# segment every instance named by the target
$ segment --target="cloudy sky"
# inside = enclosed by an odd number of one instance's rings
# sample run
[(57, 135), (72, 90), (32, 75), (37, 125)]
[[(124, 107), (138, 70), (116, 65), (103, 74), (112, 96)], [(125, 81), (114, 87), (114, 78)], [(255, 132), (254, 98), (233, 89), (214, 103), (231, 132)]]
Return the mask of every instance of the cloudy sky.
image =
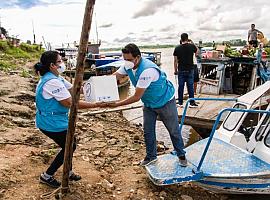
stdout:
[[(267, 22), (270, 18), (270, 0), (236, 0), (232, 1), (224, 0), (96, 0), (90, 35), (90, 40), (102, 39), (102, 48), (116, 47), (120, 47), (131, 41), (139, 45), (166, 44), (173, 44), (178, 43), (181, 32), (187, 32), (194, 41), (220, 41), (241, 38), (247, 40), (247, 32), (251, 23), (255, 23), (257, 29), (261, 30), (270, 39), (270, 23)], [(37, 43), (43, 42), (43, 36), (46, 42), (50, 42), (53, 46), (70, 43), (80, 40), (80, 36), (86, 0), (1, 0), (0, 5), (0, 11), (1, 25), (8, 31), (10, 35), (16, 36), (24, 41), (29, 40), (33, 41), (33, 26)]]

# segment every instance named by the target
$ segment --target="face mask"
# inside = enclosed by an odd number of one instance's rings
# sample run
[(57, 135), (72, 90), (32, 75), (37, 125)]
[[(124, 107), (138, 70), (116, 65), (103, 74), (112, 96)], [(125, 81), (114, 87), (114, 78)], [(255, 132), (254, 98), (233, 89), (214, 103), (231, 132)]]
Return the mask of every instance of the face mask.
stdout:
[(131, 69), (135, 68), (134, 67), (134, 63), (129, 61), (127, 61), (125, 60), (124, 66), (126, 70)]
[(59, 73), (59, 74), (63, 73), (66, 69), (66, 67), (64, 63), (62, 63), (59, 65), (59, 69), (58, 67), (57, 70)]

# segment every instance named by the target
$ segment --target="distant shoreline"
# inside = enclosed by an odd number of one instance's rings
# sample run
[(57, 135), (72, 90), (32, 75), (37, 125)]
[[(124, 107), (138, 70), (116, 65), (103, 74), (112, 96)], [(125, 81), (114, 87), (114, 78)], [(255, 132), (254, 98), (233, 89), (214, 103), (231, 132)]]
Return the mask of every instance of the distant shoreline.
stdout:
[[(172, 48), (176, 46), (174, 45), (146, 45), (142, 46), (139, 46), (140, 49), (153, 49), (168, 48)], [(116, 48), (100, 48), (100, 51), (121, 51), (122, 47), (118, 47)]]

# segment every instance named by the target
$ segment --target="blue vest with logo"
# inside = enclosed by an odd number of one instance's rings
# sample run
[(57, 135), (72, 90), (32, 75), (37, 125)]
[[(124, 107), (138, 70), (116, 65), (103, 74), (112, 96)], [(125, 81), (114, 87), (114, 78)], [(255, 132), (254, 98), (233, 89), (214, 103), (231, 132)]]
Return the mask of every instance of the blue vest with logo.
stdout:
[(141, 60), (138, 67), (136, 72), (134, 76), (132, 69), (130, 69), (126, 70), (127, 73), (134, 87), (136, 87), (138, 80), (140, 76), (143, 71), (149, 68), (153, 68), (157, 69), (160, 75), (158, 80), (154, 82), (153, 81), (145, 91), (141, 99), (144, 104), (146, 107), (155, 108), (160, 108), (166, 104), (174, 95), (175, 91), (173, 84), (168, 80), (166, 74), (162, 71), (160, 69), (156, 64), (149, 60), (145, 58), (141, 58)]
[(69, 108), (68, 108), (64, 106), (54, 98), (49, 99), (45, 99), (42, 94), (44, 84), (48, 81), (52, 79), (57, 79), (64, 82), (64, 78), (56, 76), (52, 73), (51, 72), (47, 72), (46, 74), (42, 76), (37, 86), (36, 91), (36, 124), (37, 128), (44, 129), (42, 130), (53, 132), (60, 132), (68, 129), (68, 116)]

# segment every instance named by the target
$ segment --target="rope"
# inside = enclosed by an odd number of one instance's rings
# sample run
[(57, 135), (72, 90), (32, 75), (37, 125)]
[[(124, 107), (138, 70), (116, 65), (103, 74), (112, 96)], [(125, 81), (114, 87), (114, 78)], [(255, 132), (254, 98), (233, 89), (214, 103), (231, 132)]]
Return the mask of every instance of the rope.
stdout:
[(130, 122), (140, 118), (144, 116), (140, 116), (129, 120), (128, 121)]
[[(60, 187), (58, 188), (52, 192), (48, 192), (41, 195), (40, 194), (40, 199), (45, 199), (46, 198), (47, 199), (55, 195), (56, 193), (62, 189), (69, 189), (69, 187)], [(63, 193), (59, 192), (59, 199), (61, 199), (62, 195), (62, 194)]]

